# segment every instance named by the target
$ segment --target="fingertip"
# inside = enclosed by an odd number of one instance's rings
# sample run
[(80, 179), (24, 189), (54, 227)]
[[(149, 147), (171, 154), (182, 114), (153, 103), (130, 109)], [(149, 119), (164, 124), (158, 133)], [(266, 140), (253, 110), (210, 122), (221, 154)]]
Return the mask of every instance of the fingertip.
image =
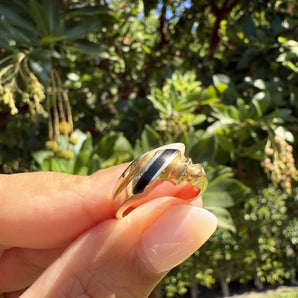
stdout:
[(182, 262), (206, 242), (216, 229), (217, 223), (216, 217), (210, 212), (201, 208), (189, 205), (177, 205), (172, 207), (165, 212), (155, 221), (150, 225), (143, 235), (140, 246), (140, 256), (149, 270), (159, 273), (168, 271)]

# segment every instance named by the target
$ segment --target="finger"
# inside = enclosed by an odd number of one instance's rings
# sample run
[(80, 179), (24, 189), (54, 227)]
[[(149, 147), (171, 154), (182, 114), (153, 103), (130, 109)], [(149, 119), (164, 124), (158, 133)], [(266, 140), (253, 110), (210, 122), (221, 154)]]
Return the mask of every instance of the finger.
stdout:
[(154, 287), (165, 274), (169, 270), (181, 262), (201, 246), (210, 236), (216, 228), (216, 218), (206, 210), (187, 204), (180, 205), (183, 201), (173, 198), (162, 198), (149, 202), (137, 208), (122, 220), (111, 219), (99, 224), (84, 234), (71, 244), (59, 260), (55, 261), (33, 285), (21, 297), (34, 297), (39, 293), (43, 292), (43, 297), (76, 296), (85, 294), (94, 297), (147, 297)]
[(113, 216), (112, 196), (113, 186), (126, 165), (123, 165), (99, 171), (95, 176), (86, 177), (57, 173), (44, 172), (8, 175), (0, 175), (0, 241), (1, 245), (35, 248), (46, 248), (55, 247), (63, 245), (76, 237), (84, 231), (100, 221)]
[[(0, 176), (0, 193), (2, 193), (0, 201), (0, 243), (6, 246), (32, 248), (51, 248), (63, 246), (100, 221), (114, 216), (112, 193), (116, 181), (127, 165), (122, 165), (99, 171), (95, 174), (88, 177), (77, 176), (59, 173), (42, 172)], [(177, 186), (165, 181), (149, 195), (150, 199), (166, 195), (181, 197), (189, 200), (190, 196), (195, 195), (195, 190), (190, 184), (186, 185), (182, 183)]]
[[(0, 274), (0, 292), (7, 292), (24, 288), (32, 284), (46, 267), (60, 254), (63, 248), (57, 249), (33, 249), (11, 248), (4, 251), (5, 252), (0, 259), (0, 273), (5, 271), (5, 274)], [(183, 185), (174, 188), (172, 184), (165, 184), (158, 190), (153, 193), (152, 200), (158, 193), (165, 194), (169, 192), (183, 197), (182, 193)], [(192, 190), (187, 190), (187, 186), (184, 192), (184, 197), (188, 197)], [(200, 199), (195, 202), (202, 201)], [(191, 185), (189, 188), (192, 189)], [(198, 204), (201, 205), (201, 202)]]
[(47, 267), (56, 259), (60, 256), (64, 248), (54, 249), (31, 249), (15, 248), (11, 248), (4, 252), (0, 259), (0, 293), (2, 293), (20, 290), (25, 288), (32, 284)]

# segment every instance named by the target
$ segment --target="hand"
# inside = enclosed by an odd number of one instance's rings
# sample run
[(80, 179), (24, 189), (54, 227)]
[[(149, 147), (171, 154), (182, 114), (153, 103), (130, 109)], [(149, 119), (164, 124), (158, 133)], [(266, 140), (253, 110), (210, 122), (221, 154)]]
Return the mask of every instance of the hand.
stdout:
[(84, 177), (58, 173), (45, 172), (8, 175), (0, 175), (0, 297), (92, 297), (147, 297), (156, 285), (168, 271), (188, 257), (208, 239), (216, 228), (216, 219), (212, 214), (200, 207), (202, 200), (198, 200), (192, 205), (180, 199), (192, 192), (185, 186), (172, 186), (169, 182), (162, 183), (152, 195), (159, 198), (140, 206), (123, 219), (117, 220), (114, 216), (112, 197), (113, 187), (126, 165), (121, 165), (100, 171), (88, 177)]

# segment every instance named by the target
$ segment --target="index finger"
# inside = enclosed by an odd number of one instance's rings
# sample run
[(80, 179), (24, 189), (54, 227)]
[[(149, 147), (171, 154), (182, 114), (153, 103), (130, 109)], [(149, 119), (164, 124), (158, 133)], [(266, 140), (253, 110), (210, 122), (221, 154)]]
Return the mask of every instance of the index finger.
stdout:
[[(11, 247), (38, 248), (54, 248), (64, 246), (82, 233), (101, 221), (114, 217), (113, 200), (112, 196), (114, 187), (119, 177), (127, 165), (124, 164), (99, 171), (89, 177), (71, 175), (62, 173), (46, 172), (41, 172), (7, 175), (0, 175), (0, 245)], [(172, 196), (186, 200), (194, 195), (192, 186), (179, 185), (175, 186), (169, 182), (165, 182), (148, 195), (149, 200), (164, 196)]]
[(101, 221), (114, 216), (112, 202), (112, 195), (113, 187), (126, 165), (121, 165), (98, 171), (95, 175), (87, 177), (71, 175), (62, 173), (46, 172), (40, 172), (5, 175), (0, 175), (0, 245), (34, 248), (50, 248), (64, 245), (89, 228)]

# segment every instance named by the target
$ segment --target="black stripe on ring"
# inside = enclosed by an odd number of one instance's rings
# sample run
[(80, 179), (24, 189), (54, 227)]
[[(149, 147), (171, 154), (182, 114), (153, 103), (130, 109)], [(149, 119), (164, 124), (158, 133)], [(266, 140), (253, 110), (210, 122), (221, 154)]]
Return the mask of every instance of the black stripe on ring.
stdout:
[(137, 194), (143, 192), (146, 187), (147, 186), (158, 171), (167, 161), (169, 157), (173, 155), (177, 150), (178, 149), (165, 149), (163, 153), (158, 157), (156, 159), (142, 175), (139, 179), (135, 186), (133, 190), (133, 194)]

